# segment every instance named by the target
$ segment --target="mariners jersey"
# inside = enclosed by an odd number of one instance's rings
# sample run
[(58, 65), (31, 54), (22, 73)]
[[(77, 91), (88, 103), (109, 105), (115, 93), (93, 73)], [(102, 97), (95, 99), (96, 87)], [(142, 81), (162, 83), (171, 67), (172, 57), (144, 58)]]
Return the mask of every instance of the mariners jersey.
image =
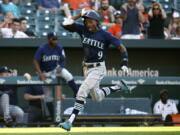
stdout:
[(106, 59), (107, 51), (109, 47), (111, 44), (116, 47), (120, 46), (121, 45), (121, 41), (117, 38), (113, 36), (108, 32), (105, 31), (100, 28), (99, 29), (96, 33), (89, 32), (87, 28), (83, 25), (74, 23), (74, 24), (71, 25), (71, 30), (69, 31), (76, 32), (80, 35), (82, 44), (83, 46), (85, 55), (84, 60), (86, 62), (101, 62), (105, 60)]
[(65, 65), (65, 55), (63, 47), (60, 45), (59, 44), (54, 47), (55, 48), (49, 48), (48, 46), (48, 42), (47, 44), (41, 45), (36, 52), (34, 58), (35, 59), (40, 63), (40, 69), (44, 72), (48, 72), (54, 70), (57, 66), (58, 65), (59, 65), (63, 68)]

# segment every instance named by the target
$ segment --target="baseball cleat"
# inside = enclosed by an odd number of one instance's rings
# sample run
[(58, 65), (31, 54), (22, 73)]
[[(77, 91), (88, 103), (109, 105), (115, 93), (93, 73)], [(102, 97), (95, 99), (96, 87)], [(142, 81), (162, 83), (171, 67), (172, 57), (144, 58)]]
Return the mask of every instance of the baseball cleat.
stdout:
[(122, 80), (119, 82), (121, 83), (114, 86), (112, 86), (110, 87), (113, 92), (123, 91), (128, 92), (131, 90), (129, 88), (123, 80)]
[(9, 115), (8, 117), (4, 117), (4, 118), (5, 123), (9, 124), (7, 123), (12, 123), (13, 121), (11, 117)]
[(121, 89), (121, 90), (126, 92), (130, 92), (130, 89), (124, 81), (125, 80), (121, 80), (121, 85), (120, 83)]
[(69, 121), (65, 121), (65, 122), (59, 124), (58, 126), (64, 129), (65, 130), (70, 131), (72, 126), (72, 125)]

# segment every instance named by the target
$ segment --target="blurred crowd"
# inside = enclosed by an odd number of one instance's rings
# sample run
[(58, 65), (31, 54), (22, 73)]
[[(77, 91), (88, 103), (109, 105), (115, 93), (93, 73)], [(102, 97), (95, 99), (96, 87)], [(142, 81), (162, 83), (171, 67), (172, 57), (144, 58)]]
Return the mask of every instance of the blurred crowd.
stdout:
[[(147, 0), (116, 0), (118, 1), (110, 0), (0, 0), (0, 36), (3, 38), (18, 38), (41, 37), (37, 31), (37, 28), (32, 29), (29, 24), (30, 22), (30, 17), (25, 16), (24, 12), (24, 8), (33, 7), (31, 8), (38, 12), (40, 10), (46, 11), (50, 13), (54, 13), (58, 11), (64, 12), (62, 17), (61, 20), (65, 19), (63, 17), (69, 17), (75, 14), (84, 8), (92, 9), (96, 10), (99, 14), (101, 18), (101, 27), (111, 33), (118, 38), (125, 39), (180, 39), (180, 10), (176, 4), (176, 0), (171, 0), (172, 5), (167, 8), (166, 5), (164, 7), (163, 3), (171, 1), (167, 0), (148, 0), (149, 4), (148, 5)], [(31, 25), (36, 25), (35, 22), (31, 22)], [(28, 10), (26, 11), (29, 13), (32, 11)], [(57, 31), (61, 32), (59, 28)], [(45, 27), (49, 29), (49, 26)], [(40, 28), (38, 32), (41, 32)], [(118, 3), (119, 5), (115, 4)]]
[[(165, 6), (162, 5), (163, 0), (149, 0), (150, 4), (148, 6), (145, 0), (118, 0), (120, 4), (118, 6), (112, 4), (117, 4), (112, 0), (36, 0), (0, 0), (0, 30), (0, 34), (2, 38), (20, 38), (39, 37), (35, 29), (31, 29), (29, 23), (31, 21), (30, 18), (22, 14), (24, 8), (33, 5), (35, 10), (42, 10), (47, 12), (52, 13), (59, 11), (63, 11), (64, 13), (61, 19), (62, 21), (64, 17), (69, 17), (84, 8), (94, 9), (98, 12), (101, 18), (101, 27), (111, 33), (118, 38), (127, 39), (180, 39), (180, 11), (176, 5), (176, 0), (172, 0), (174, 2), (170, 8), (172, 10), (165, 10)], [(62, 31), (58, 30), (59, 34)], [(29, 9), (27, 12), (31, 12)], [(167, 2), (166, 0), (163, 2)]]

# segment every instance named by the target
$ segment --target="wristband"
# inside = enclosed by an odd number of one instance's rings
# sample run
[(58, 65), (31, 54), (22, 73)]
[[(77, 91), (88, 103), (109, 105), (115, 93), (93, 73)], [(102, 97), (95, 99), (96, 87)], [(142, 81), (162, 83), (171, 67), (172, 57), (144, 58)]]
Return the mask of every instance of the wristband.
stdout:
[(122, 60), (121, 61), (121, 66), (126, 65), (124, 66), (128, 66), (128, 54), (126, 50), (125, 52), (121, 53)]

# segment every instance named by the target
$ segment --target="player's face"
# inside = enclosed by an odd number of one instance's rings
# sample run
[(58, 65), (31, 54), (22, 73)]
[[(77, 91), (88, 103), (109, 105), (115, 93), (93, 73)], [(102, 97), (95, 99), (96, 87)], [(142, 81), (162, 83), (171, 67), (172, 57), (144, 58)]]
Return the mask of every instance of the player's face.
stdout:
[(49, 38), (49, 43), (54, 46), (57, 44), (58, 40), (57, 38), (51, 38), (50, 40)]
[(98, 30), (98, 22), (95, 20), (89, 18), (85, 18), (85, 25), (90, 32), (97, 32)]

